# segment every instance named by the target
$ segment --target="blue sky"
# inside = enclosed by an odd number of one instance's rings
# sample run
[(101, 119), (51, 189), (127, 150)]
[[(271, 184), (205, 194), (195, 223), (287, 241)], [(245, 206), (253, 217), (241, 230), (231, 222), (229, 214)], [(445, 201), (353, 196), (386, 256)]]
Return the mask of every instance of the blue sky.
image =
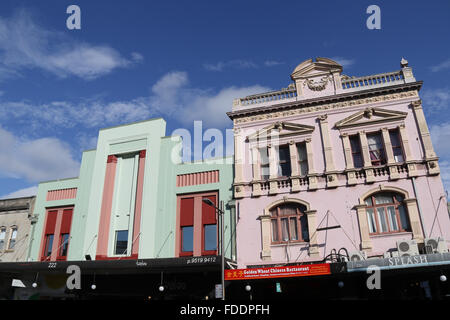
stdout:
[[(231, 107), (232, 99), (250, 94), (286, 87), (290, 82), (289, 75), (297, 64), (309, 58), (319, 56), (332, 58), (343, 64), (345, 75), (359, 76), (398, 70), (401, 57), (405, 57), (413, 68), (416, 79), (425, 81), (421, 93), (435, 148), (441, 158), (440, 165), (446, 188), (450, 189), (450, 118), (446, 112), (450, 102), (450, 1), (444, 1), (215, 1), (125, 1), (1, 0), (0, 8), (0, 197), (25, 196), (35, 192), (38, 181), (77, 176), (82, 150), (94, 148), (99, 128), (163, 116), (168, 123), (167, 134), (178, 128), (193, 129), (193, 120), (203, 120), (203, 128), (231, 128), (232, 124), (225, 114)], [(81, 30), (66, 29), (66, 7), (76, 3), (81, 9)], [(381, 7), (381, 30), (368, 30), (366, 8), (373, 3)]]

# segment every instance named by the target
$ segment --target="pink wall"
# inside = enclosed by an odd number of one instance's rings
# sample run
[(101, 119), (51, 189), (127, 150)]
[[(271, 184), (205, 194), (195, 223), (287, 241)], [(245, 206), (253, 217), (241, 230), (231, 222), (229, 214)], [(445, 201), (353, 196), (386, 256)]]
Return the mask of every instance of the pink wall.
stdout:
[[(416, 178), (417, 196), (414, 192), (411, 178), (408, 178), (407, 173), (400, 173), (400, 180), (390, 180), (389, 175), (377, 177), (374, 183), (366, 184), (362, 178), (356, 186), (348, 186), (344, 171), (346, 167), (343, 145), (340, 132), (334, 125), (339, 121), (369, 107), (366, 105), (309, 113), (296, 116), (246, 123), (238, 127), (243, 130), (257, 130), (279, 121), (308, 125), (316, 127), (311, 135), (314, 157), (314, 168), (317, 173), (324, 174), (325, 164), (320, 127), (317, 119), (319, 115), (326, 114), (332, 147), (333, 158), (339, 181), (339, 187), (327, 189), (324, 181), (319, 182), (319, 189), (314, 191), (301, 191), (297, 193), (291, 193), (289, 188), (280, 190), (280, 193), (272, 196), (251, 197), (251, 187), (246, 187), (245, 197), (237, 200), (239, 211), (239, 220), (237, 224), (238, 262), (240, 268), (250, 264), (264, 264), (260, 256), (262, 248), (261, 231), (261, 221), (257, 218), (264, 214), (264, 209), (272, 203), (285, 197), (299, 199), (309, 203), (311, 210), (317, 210), (317, 225), (321, 222), (328, 210), (336, 217), (342, 228), (318, 232), (319, 250), (321, 257), (330, 253), (333, 248), (337, 250), (345, 246), (349, 252), (360, 250), (361, 241), (357, 213), (354, 206), (359, 204), (359, 198), (367, 192), (383, 186), (404, 189), (410, 198), (417, 198), (423, 217), (425, 238), (441, 236), (446, 239), (448, 245), (450, 238), (450, 222), (447, 209), (445, 194), (440, 175), (427, 177), (427, 171), (424, 165), (418, 164), (419, 177)], [(358, 130), (379, 131), (384, 127), (396, 127), (401, 123), (405, 123), (412, 159), (420, 161), (424, 156), (414, 115), (410, 107), (411, 102), (418, 98), (407, 98), (403, 101), (374, 103), (370, 106), (390, 110), (400, 111), (408, 113), (404, 120), (384, 123), (353, 129), (355, 134)], [(267, 263), (282, 262), (293, 262), (298, 258), (301, 250), (306, 248), (305, 244), (290, 244), (288, 248), (286, 245), (271, 245), (271, 260)], [(370, 237), (373, 247), (371, 255), (381, 254), (396, 247), (396, 240), (412, 239), (412, 233), (400, 233), (400, 234)], [(243, 176), (245, 182), (251, 182), (253, 178), (253, 170), (248, 143), (245, 144)], [(299, 261), (309, 259), (306, 251), (300, 255)], [(334, 219), (330, 216), (329, 226), (336, 225)]]

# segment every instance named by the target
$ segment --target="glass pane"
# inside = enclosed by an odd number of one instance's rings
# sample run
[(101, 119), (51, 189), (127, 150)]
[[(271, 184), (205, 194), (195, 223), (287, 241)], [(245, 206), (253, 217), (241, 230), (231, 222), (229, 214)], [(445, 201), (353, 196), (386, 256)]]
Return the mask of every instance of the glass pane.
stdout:
[(408, 217), (405, 209), (403, 205), (401, 205), (398, 207), (400, 218), (401, 228), (408, 231), (410, 230), (410, 226)]
[(283, 218), (285, 219), (281, 219), (282, 227), (282, 241), (288, 241), (289, 239), (289, 222), (287, 218)]
[(5, 241), (6, 229), (1, 229), (0, 232), (0, 250), (3, 250)]
[(389, 223), (391, 231), (397, 231), (399, 230), (398, 226), (397, 219), (395, 211), (395, 207), (394, 206), (391, 206), (387, 207), (387, 208), (389, 220)]
[(290, 157), (289, 148), (288, 146), (280, 146), (279, 149), (279, 160), (282, 161), (290, 161)]
[(182, 251), (185, 252), (192, 252), (193, 250), (193, 226), (188, 226), (186, 227), (182, 227)]
[(291, 165), (290, 161), (287, 163), (280, 163), (280, 166), (281, 170), (280, 175), (284, 177), (288, 177), (291, 176)]
[(260, 150), (259, 148), (260, 154), (260, 162), (262, 165), (267, 164), (269, 164), (268, 149), (266, 148), (261, 148)]
[(69, 239), (69, 234), (62, 234), (61, 236), (61, 240), (60, 247), (61, 245), (60, 252), (59, 256), (67, 256), (68, 245)]
[(378, 204), (382, 204), (393, 203), (393, 199), (392, 195), (386, 194), (377, 194), (375, 197), (375, 203)]
[(367, 216), (369, 228), (369, 232), (372, 233), (376, 233), (376, 223), (374, 214), (374, 210), (371, 208), (367, 209), (366, 210)]
[(296, 215), (297, 212), (295, 207), (294, 207), (290, 205), (284, 205), (279, 207), (280, 209), (280, 215), (284, 216), (289, 215)]
[(309, 241), (309, 233), (308, 226), (307, 217), (308, 216), (304, 215), (300, 217), (301, 230), (302, 236), (302, 240), (307, 241)]
[(291, 240), (298, 240), (297, 218), (293, 217), (291, 218), (290, 219), (290, 232)]
[(401, 146), (400, 138), (399, 137), (399, 132), (396, 130), (392, 131), (389, 132), (389, 133), (392, 146), (395, 147)]
[(363, 166), (363, 161), (362, 157), (360, 153), (356, 154), (353, 154), (353, 159), (354, 167), (357, 168), (362, 168)]
[(265, 180), (269, 179), (270, 173), (270, 169), (269, 165), (261, 165), (261, 177), (264, 181)]
[(308, 174), (308, 164), (306, 160), (304, 161), (299, 162), (300, 168), (300, 175), (303, 176), (304, 176)]
[(116, 239), (115, 254), (118, 255), (125, 255), (127, 254), (128, 236), (128, 230), (119, 230), (121, 231), (116, 231)]
[(402, 149), (400, 148), (393, 148), (394, 158), (396, 162), (402, 162), (404, 161)]
[(380, 207), (382, 208), (377, 208), (378, 219), (379, 223), (381, 229), (380, 232), (388, 232), (388, 230), (386, 220), (385, 211), (384, 207)]
[(205, 225), (204, 228), (204, 250), (207, 251), (213, 250), (217, 250), (217, 227), (214, 223), (210, 225)]
[(369, 197), (365, 199), (365, 204), (368, 206), (372, 206), (373, 205), (372, 202), (372, 197)]
[(272, 225), (272, 240), (273, 242), (277, 242), (279, 241), (278, 232), (278, 224), (276, 219), (272, 219), (271, 221)]
[(53, 238), (54, 236), (52, 233), (51, 235), (47, 235), (45, 251), (44, 253), (46, 257), (50, 256), (52, 251), (53, 242)]
[(357, 136), (351, 136), (349, 137), (351, 148), (352, 153), (360, 153), (361, 151), (360, 145), (359, 136), (355, 135)]

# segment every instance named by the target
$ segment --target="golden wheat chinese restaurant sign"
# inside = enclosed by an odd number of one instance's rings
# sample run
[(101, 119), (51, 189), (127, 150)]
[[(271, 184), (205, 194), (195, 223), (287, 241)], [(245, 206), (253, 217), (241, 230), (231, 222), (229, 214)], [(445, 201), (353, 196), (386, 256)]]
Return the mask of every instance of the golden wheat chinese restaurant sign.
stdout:
[(272, 267), (268, 268), (257, 268), (243, 269), (225, 270), (225, 280), (235, 280), (258, 279), (276, 278), (289, 277), (310, 276), (321, 275), (326, 275), (330, 274), (330, 264), (318, 264), (295, 266)]

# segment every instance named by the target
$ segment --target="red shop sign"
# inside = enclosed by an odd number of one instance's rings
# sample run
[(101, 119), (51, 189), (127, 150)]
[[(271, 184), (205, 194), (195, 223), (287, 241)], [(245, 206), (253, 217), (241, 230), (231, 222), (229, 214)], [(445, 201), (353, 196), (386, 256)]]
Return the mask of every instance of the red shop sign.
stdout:
[(257, 268), (243, 269), (225, 270), (225, 280), (234, 280), (257, 279), (277, 278), (284, 277), (312, 276), (317, 275), (326, 275), (330, 274), (330, 264), (323, 264), (301, 265), (295, 266), (271, 267), (269, 268)]

